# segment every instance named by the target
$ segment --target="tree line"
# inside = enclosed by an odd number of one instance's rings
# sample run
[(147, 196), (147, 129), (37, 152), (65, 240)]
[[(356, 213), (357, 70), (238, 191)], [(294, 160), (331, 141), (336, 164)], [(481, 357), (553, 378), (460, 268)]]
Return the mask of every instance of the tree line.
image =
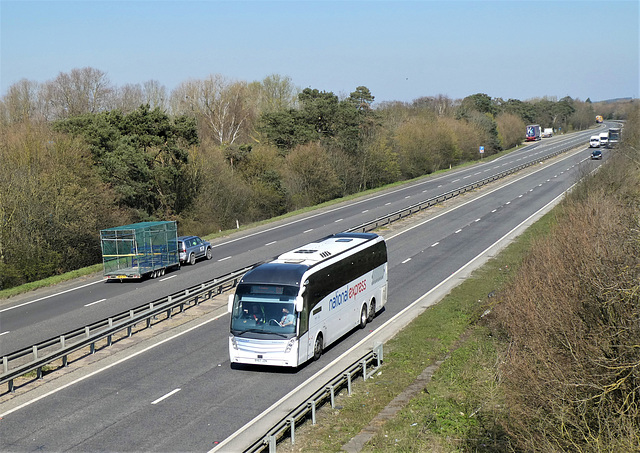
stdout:
[[(383, 185), (420, 176), (480, 158), (479, 146), (484, 146), (486, 157), (521, 143), (526, 123), (537, 123), (563, 132), (592, 126), (596, 112), (590, 100), (544, 98), (525, 101), (496, 99), (480, 92), (457, 101), (442, 95), (418, 98), (412, 102), (374, 102), (375, 96), (363, 85), (346, 96), (311, 88), (298, 89), (290, 78), (275, 74), (254, 82), (231, 80), (219, 74), (184, 82), (170, 92), (156, 81), (119, 87), (112, 84), (104, 71), (81, 67), (44, 83), (22, 80), (11, 86), (0, 102), (0, 288), (6, 288), (100, 262), (99, 229), (146, 220), (178, 220), (179, 232), (205, 235)], [(624, 118), (628, 107), (623, 103), (608, 112), (606, 116)]]

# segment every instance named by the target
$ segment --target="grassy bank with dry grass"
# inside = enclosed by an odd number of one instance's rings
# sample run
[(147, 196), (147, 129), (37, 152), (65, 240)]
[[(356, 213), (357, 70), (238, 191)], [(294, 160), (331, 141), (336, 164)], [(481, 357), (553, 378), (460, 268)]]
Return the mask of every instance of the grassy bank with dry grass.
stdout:
[(309, 423), (296, 430), (296, 445), (286, 441), (277, 446), (279, 452), (338, 452), (430, 364), (445, 359), (426, 387), (414, 397), (392, 419), (379, 426), (374, 437), (362, 447), (364, 452), (484, 452), (636, 451), (640, 442), (640, 282), (640, 112), (637, 107), (624, 129), (624, 145), (611, 152), (612, 157), (596, 175), (587, 177), (561, 205), (544, 217), (507, 248), (386, 344), (384, 365), (375, 378), (356, 384), (350, 397), (343, 392), (337, 399), (338, 409), (327, 408), (320, 412), (315, 427)]

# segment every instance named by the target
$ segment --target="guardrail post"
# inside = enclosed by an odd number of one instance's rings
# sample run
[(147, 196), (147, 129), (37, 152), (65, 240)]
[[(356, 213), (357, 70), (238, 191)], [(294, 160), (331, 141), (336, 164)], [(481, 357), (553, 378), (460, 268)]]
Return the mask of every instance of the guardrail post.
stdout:
[(33, 345), (32, 347), (32, 351), (33, 359), (34, 361), (38, 359), (38, 350), (37, 345)]
[(330, 392), (330, 397), (331, 407), (334, 408), (335, 408), (335, 401), (334, 386), (332, 385), (330, 385), (326, 387)]
[(289, 420), (290, 425), (290, 429), (291, 433), (290, 436), (291, 440), (291, 444), (294, 445), (295, 443), (295, 420), (292, 416)]
[(383, 346), (382, 342), (376, 341), (375, 343), (374, 341), (374, 346), (373, 351), (375, 356), (377, 360), (377, 367), (380, 367), (383, 360)]
[(90, 330), (88, 326), (86, 326), (85, 329), (85, 334), (86, 338), (89, 338), (90, 336)]
[(361, 363), (362, 363), (362, 370), (363, 380), (366, 380), (367, 378), (367, 374), (366, 372), (367, 368), (367, 364), (366, 359), (363, 359)]
[(15, 393), (15, 389), (13, 379), (10, 379), (8, 382), (8, 389), (9, 393)]
[(65, 346), (65, 337), (66, 336), (62, 335), (60, 337), (60, 346), (62, 350)]
[(39, 380), (43, 378), (43, 376), (42, 367), (38, 367), (37, 370), (37, 379)]
[[(127, 328), (127, 336), (129, 339), (132, 335), (132, 332), (133, 326), (131, 325), (130, 324)], [(133, 310), (129, 310), (129, 317), (132, 318), (134, 317), (134, 312)]]
[(348, 395), (350, 396), (352, 392), (351, 387), (351, 372), (346, 372), (345, 375), (347, 383)]
[[(107, 340), (107, 345), (110, 346), (112, 345), (112, 335), (108, 335)], [(108, 326), (111, 327), (113, 326), (113, 320), (112, 318), (108, 318)]]
[(90, 353), (91, 355), (95, 354), (95, 342), (92, 342), (90, 345)]
[(3, 364), (3, 373), (7, 373), (8, 371), (8, 358), (7, 356), (3, 356), (2, 360)]
[(311, 408), (311, 411), (312, 425), (315, 425), (316, 423), (316, 404), (315, 400), (312, 400), (309, 404)]
[(67, 367), (68, 365), (68, 355), (64, 355), (62, 358), (62, 367)]

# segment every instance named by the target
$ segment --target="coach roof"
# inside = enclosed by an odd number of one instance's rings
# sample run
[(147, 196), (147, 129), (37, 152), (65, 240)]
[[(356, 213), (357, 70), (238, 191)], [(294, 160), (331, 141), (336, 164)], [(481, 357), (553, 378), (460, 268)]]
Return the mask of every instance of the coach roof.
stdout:
[(278, 263), (302, 264), (311, 266), (362, 244), (378, 237), (378, 235), (370, 233), (339, 233), (305, 245), (285, 253), (277, 257), (273, 262)]
[(339, 233), (305, 245), (281, 255), (269, 262), (262, 264), (247, 272), (239, 283), (299, 285), (303, 275), (309, 268), (323, 261), (369, 241), (376, 239), (378, 235), (371, 233)]

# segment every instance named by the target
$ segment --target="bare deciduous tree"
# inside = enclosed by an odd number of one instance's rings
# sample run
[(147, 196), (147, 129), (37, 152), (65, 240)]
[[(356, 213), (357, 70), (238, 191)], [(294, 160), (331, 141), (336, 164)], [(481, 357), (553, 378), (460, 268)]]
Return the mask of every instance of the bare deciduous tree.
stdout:
[(143, 83), (143, 87), (144, 103), (149, 104), (152, 109), (159, 108), (163, 111), (167, 111), (167, 101), (168, 99), (166, 87), (155, 80), (150, 80)]
[(28, 120), (32, 120), (39, 116), (40, 88), (38, 83), (23, 79), (9, 87), (8, 91), (2, 101), (2, 120), (4, 124), (12, 124)]
[(123, 86), (113, 90), (113, 95), (110, 104), (110, 109), (117, 109), (126, 114), (136, 110), (140, 105), (145, 104), (145, 99), (142, 88), (139, 84), (127, 84)]
[(54, 119), (64, 118), (87, 113), (96, 113), (106, 109), (113, 89), (105, 72), (89, 67), (72, 69), (70, 73), (60, 73), (53, 81), (45, 83), (45, 98), (51, 109)]
[(245, 131), (253, 117), (253, 111), (250, 107), (247, 97), (249, 93), (245, 82), (230, 81), (221, 75), (215, 74), (203, 80), (191, 80), (180, 85), (172, 95), (172, 107), (176, 112), (195, 115), (205, 133), (213, 138), (214, 142), (220, 145), (229, 145), (235, 143)]
[(249, 85), (257, 110), (260, 113), (291, 109), (296, 107), (298, 103), (298, 96), (300, 89), (295, 86), (290, 77), (273, 74), (266, 77), (260, 82), (254, 82)]

